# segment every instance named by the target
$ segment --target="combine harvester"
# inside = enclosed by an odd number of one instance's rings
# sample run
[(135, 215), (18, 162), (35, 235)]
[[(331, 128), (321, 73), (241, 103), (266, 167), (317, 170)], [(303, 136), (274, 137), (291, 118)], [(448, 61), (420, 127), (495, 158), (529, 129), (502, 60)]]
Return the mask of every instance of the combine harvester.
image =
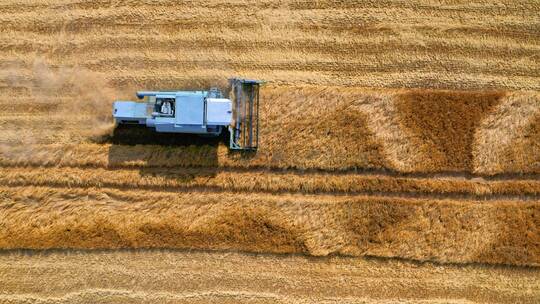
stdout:
[(259, 88), (262, 82), (255, 80), (233, 78), (229, 80), (231, 88), (230, 99), (224, 97), (223, 93), (217, 88), (211, 88), (207, 91), (139, 91), (136, 96), (140, 99), (146, 98), (145, 103), (130, 101), (114, 101), (113, 116), (117, 124), (129, 124), (144, 125), (158, 132), (171, 133), (197, 134), (203, 136), (219, 136), (226, 128), (230, 134), (229, 149), (234, 150), (248, 150), (255, 151), (258, 147), (259, 111)]

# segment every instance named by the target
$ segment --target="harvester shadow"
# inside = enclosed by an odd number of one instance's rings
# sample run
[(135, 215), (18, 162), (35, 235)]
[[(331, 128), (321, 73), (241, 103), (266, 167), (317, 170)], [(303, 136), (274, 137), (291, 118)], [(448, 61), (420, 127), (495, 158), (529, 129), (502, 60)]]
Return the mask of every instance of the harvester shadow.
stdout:
[(229, 151), (228, 153), (229, 157), (244, 160), (242, 161), (247, 161), (255, 157), (257, 153), (255, 150), (245, 150), (241, 151)]
[[(205, 177), (212, 178), (217, 174), (218, 166), (218, 147), (225, 135), (218, 137), (204, 137), (192, 134), (182, 134), (158, 133), (143, 126), (119, 125), (107, 140), (111, 144), (108, 155), (108, 163), (111, 168), (120, 167), (127, 167), (138, 168), (141, 176), (161, 177), (167, 179), (174, 179), (178, 182), (188, 182), (198, 177)], [(183, 168), (192, 168), (189, 170), (180, 170)], [(194, 167), (202, 169), (193, 171)]]

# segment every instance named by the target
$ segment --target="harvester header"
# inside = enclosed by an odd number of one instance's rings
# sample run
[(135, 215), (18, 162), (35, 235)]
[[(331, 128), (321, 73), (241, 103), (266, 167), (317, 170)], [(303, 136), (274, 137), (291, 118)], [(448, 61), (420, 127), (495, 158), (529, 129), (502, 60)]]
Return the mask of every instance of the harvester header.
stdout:
[(217, 88), (211, 88), (207, 90), (195, 91), (138, 91), (136, 95), (140, 99), (145, 99), (145, 102), (125, 101), (115, 101), (113, 105), (113, 116), (117, 124), (131, 124), (144, 125), (153, 129), (157, 132), (198, 134), (204, 136), (218, 136), (227, 129), (230, 135), (229, 148), (233, 150), (257, 150), (259, 141), (259, 89), (262, 81), (238, 78), (229, 79), (230, 89), (229, 98), (225, 98), (223, 93)]

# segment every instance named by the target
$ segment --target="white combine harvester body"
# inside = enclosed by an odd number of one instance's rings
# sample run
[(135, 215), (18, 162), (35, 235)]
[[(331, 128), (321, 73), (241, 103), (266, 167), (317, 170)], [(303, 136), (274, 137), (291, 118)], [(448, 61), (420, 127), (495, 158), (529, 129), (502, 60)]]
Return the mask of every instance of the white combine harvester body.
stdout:
[(113, 116), (117, 124), (133, 124), (144, 125), (155, 130), (156, 132), (197, 134), (209, 136), (219, 136), (226, 128), (230, 134), (229, 148), (235, 150), (256, 150), (258, 146), (258, 130), (259, 122), (258, 118), (259, 90), (262, 81), (234, 78), (229, 80), (231, 85), (231, 99), (225, 98), (219, 89), (213, 88), (207, 91), (138, 91), (136, 96), (140, 99), (146, 98), (145, 102), (125, 101), (115, 101), (113, 107)]

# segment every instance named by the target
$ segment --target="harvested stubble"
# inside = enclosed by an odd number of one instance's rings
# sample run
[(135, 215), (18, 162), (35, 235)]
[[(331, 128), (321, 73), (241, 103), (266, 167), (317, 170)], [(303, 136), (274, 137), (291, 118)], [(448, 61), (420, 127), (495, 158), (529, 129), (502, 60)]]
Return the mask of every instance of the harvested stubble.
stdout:
[(437, 200), (421, 199), (393, 199), (357, 196), (337, 197), (329, 196), (214, 193), (173, 193), (136, 190), (47, 188), (39, 187), (0, 187), (3, 203), (0, 213), (0, 248), (91, 248), (158, 247), (244, 250), (257, 252), (296, 253), (323, 255), (335, 253), (349, 255), (395, 257), (456, 263), (499, 263), (517, 265), (540, 265), (539, 226), (540, 203), (536, 202)]
[[(469, 1), (336, 1), (241, 1), (219, 0), (194, 2), (137, 0), (111, 5), (107, 2), (80, 3), (72, 1), (63, 1), (57, 5), (35, 4), (30, 1), (6, 0), (0, 8), (4, 29), (0, 34), (3, 45), (0, 56), (4, 63), (20, 62), (23, 67), (30, 65), (35, 54), (45, 54), (54, 66), (69, 65), (80, 66), (99, 72), (117, 86), (131, 84), (151, 89), (179, 87), (196, 80), (222, 79), (235, 75), (264, 79), (276, 83), (290, 83), (375, 87), (420, 87), (460, 89), (475, 89), (494, 88), (539, 90), (540, 86), (537, 56), (539, 43), (537, 13), (540, 8), (537, 0), (505, 1), (501, 3), (481, 0)], [(14, 88), (3, 88), (12, 95)]]
[(240, 303), (275, 304), (297, 303), (348, 304), (414, 303), (419, 304), (497, 303), (502, 304), (528, 303), (540, 298), (540, 291), (537, 287), (540, 269), (529, 267), (507, 267), (480, 265), (441, 265), (430, 263), (418, 263), (400, 260), (366, 259), (339, 256), (313, 257), (298, 255), (255, 254), (184, 250), (139, 250), (75, 251), (57, 251), (30, 254), (26, 251), (10, 251), (0, 256), (0, 285), (3, 291), (0, 295), (0, 302), (56, 304), (100, 303), (104, 304), (123, 303), (159, 303), (236, 304)]

